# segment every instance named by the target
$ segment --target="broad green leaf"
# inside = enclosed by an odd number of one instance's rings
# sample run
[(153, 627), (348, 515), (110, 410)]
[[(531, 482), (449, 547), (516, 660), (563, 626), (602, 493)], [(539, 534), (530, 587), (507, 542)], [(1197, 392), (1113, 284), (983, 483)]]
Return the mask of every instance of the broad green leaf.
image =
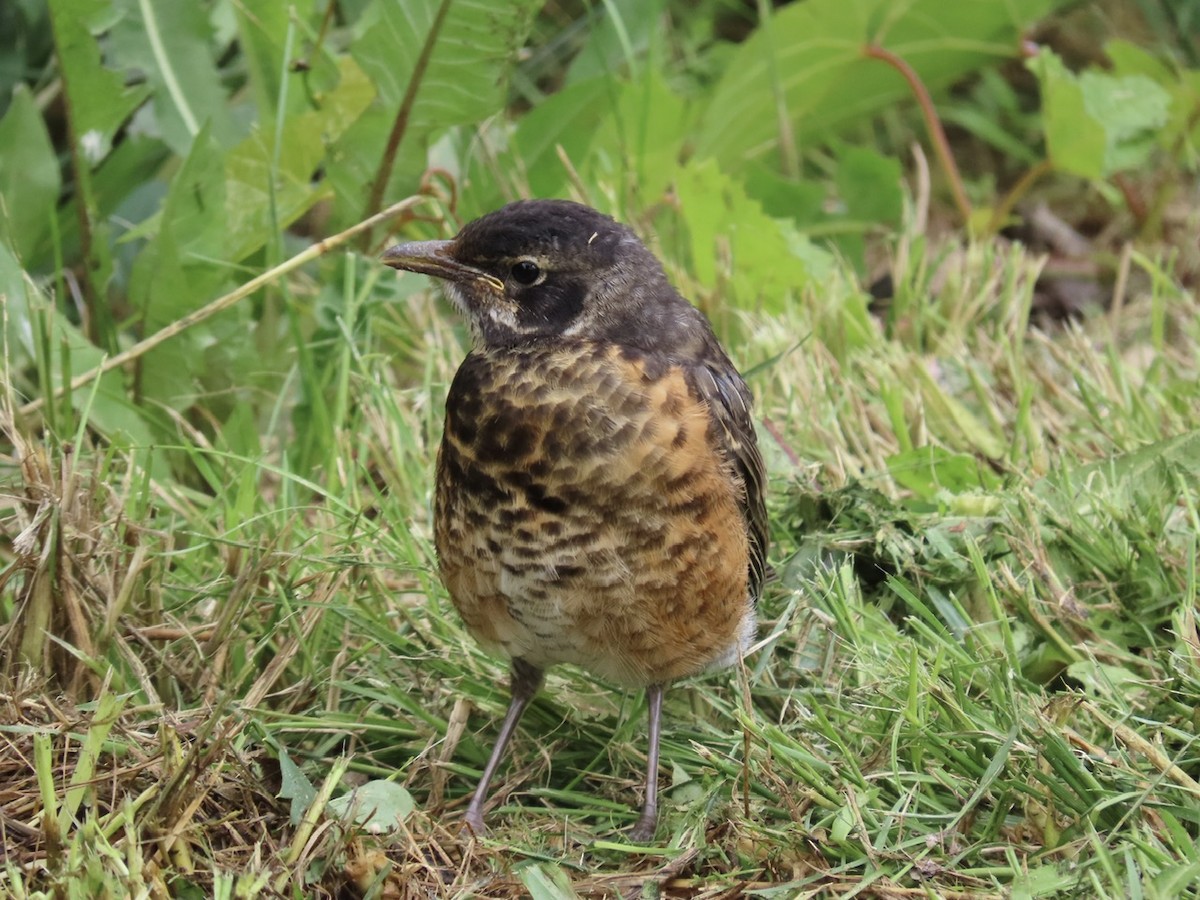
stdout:
[[(195, 310), (218, 293), (219, 275), (215, 275), (213, 266), (185, 266), (172, 228), (161, 232), (145, 249), (136, 262), (130, 286), (130, 297), (143, 311), (146, 324), (144, 331), (149, 334)], [(194, 403), (199, 387), (198, 380), (205, 370), (202, 346), (211, 326), (207, 323), (201, 327), (189, 329), (173, 337), (169, 342), (146, 353), (138, 362), (140, 399), (180, 410)]]
[(316, 92), (313, 97), (315, 109), (306, 114), (305, 124), (318, 130), (322, 140), (327, 144), (332, 144), (357, 120), (376, 97), (376, 88), (367, 75), (349, 56), (343, 56), (338, 61), (335, 81), (328, 87)]
[(354, 823), (369, 833), (383, 833), (397, 829), (400, 823), (412, 813), (415, 807), (413, 797), (404, 787), (392, 781), (382, 780), (372, 780), (329, 802), (328, 807), (329, 811), (344, 821)]
[[(125, 241), (149, 219), (157, 218), (167, 187), (164, 182), (151, 177), (170, 156), (170, 150), (160, 141), (145, 135), (126, 134), (92, 176), (92, 195), (96, 219), (113, 223), (114, 241)], [(80, 221), (78, 211), (79, 196), (75, 194), (58, 208), (59, 236), (64, 259), (73, 259), (80, 251)], [(48, 243), (43, 246), (37, 261), (44, 266), (52, 265)], [(145, 228), (146, 234), (153, 234), (156, 224)], [(119, 255), (124, 251), (119, 247), (113, 252)]]
[(112, 34), (115, 55), (124, 66), (141, 69), (153, 89), (154, 124), (165, 142), (180, 156), (186, 156), (193, 140), (206, 124), (210, 124), (212, 134), (223, 147), (232, 144), (238, 135), (210, 49), (211, 29), (203, 4), (160, 0), (116, 0), (121, 16)]
[(605, 175), (622, 175), (633, 187), (644, 206), (657, 202), (668, 189), (679, 168), (686, 140), (690, 133), (691, 117), (682, 99), (669, 88), (658, 73), (648, 69), (637, 81), (608, 85), (604, 105), (609, 113), (585, 132), (592, 134), (590, 160), (573, 159), (576, 166)]
[[(289, 25), (289, 9), (295, 5), (287, 0), (255, 0), (252, 6), (240, 3), (234, 4), (233, 11), (236, 18), (237, 33), (254, 93), (260, 123), (268, 123), (276, 119), (277, 107), (281, 97), (285, 62), (286, 41)], [(283, 114), (295, 114), (305, 110), (305, 91), (299, 89), (288, 91), (288, 107)], [(292, 54), (297, 54), (303, 44), (297, 38), (293, 43)], [(298, 88), (303, 87), (296, 78)]]
[(614, 73), (624, 71), (631, 77), (635, 77), (637, 63), (662, 33), (662, 19), (666, 6), (665, 0), (612, 0), (594, 4), (591, 11), (592, 20), (586, 34), (586, 41), (571, 63), (566, 76), (566, 84), (571, 85), (597, 78), (611, 79)]
[(1113, 664), (1108, 664), (1089, 658), (1072, 663), (1067, 668), (1067, 673), (1083, 685), (1084, 690), (1098, 696), (1116, 695), (1131, 697), (1141, 692), (1144, 688), (1144, 684), (1135, 671), (1129, 668)]
[(568, 159), (577, 164), (586, 159), (595, 136), (595, 126), (611, 107), (611, 99), (614, 83), (612, 79), (599, 78), (572, 85), (552, 95), (524, 116), (517, 125), (512, 141), (516, 153), (512, 164), (521, 166), (532, 196), (555, 196), (561, 193), (566, 180), (566, 171), (558, 156), (559, 146)]
[(830, 828), (830, 839), (836, 843), (844, 843), (855, 825), (855, 819), (852, 808), (847, 804), (838, 808)]
[(1149, 78), (1142, 75), (1115, 77), (1090, 68), (1079, 77), (1087, 113), (1104, 125), (1107, 137), (1104, 162), (1106, 174), (1127, 170), (1146, 162), (1159, 130), (1167, 121), (1170, 96)]
[(228, 183), (225, 212), (232, 259), (241, 259), (268, 242), (271, 237), (291, 224), (321, 197), (320, 190), (312, 185), (312, 175), (324, 156), (324, 147), (318, 130), (306, 126), (304, 115), (285, 122), (282, 132), (282, 141), (277, 155), (273, 148), (274, 136), (255, 131), (228, 153), (225, 166)]
[[(1103, 484), (1106, 501), (1117, 508), (1153, 505), (1169, 505), (1175, 502), (1178, 483), (1200, 484), (1200, 431), (1190, 431), (1105, 460), (1078, 467), (1068, 472), (1065, 486), (1072, 494), (1096, 489), (1097, 484)], [(1047, 479), (1040, 483), (1039, 490), (1052, 497), (1057, 493), (1059, 479)]]
[(1104, 51), (1112, 65), (1112, 73), (1118, 76), (1140, 74), (1150, 78), (1163, 87), (1179, 78), (1168, 65), (1146, 50), (1126, 40), (1117, 39), (1105, 42)]
[[(135, 266), (130, 292), (132, 300), (142, 312), (146, 331), (153, 332), (197, 308), (207, 299), (207, 292), (226, 277), (210, 260), (227, 258), (228, 237), (224, 214), (226, 200), (225, 165), (221, 149), (206, 128), (197, 137), (186, 160), (172, 181), (158, 223), (158, 233), (142, 252)], [(195, 254), (194, 272), (188, 277), (168, 275), (168, 271), (179, 269), (191, 254)]]
[(844, 147), (838, 153), (834, 179), (842, 206), (842, 214), (833, 241), (842, 253), (854, 262), (860, 271), (865, 270), (865, 237), (868, 232), (881, 226), (894, 226), (899, 224), (903, 206), (900, 165), (897, 161), (868, 148)]
[(495, 111), (503, 99), (508, 70), (528, 30), (532, 15), (542, 4), (529, 0), (501, 4), (475, 0), (379, 0), (363, 19), (351, 53), (376, 86), (382, 103), (394, 111), (409, 93), (415, 96), (408, 124), (415, 131), (473, 122)]
[(35, 71), (39, 62), (49, 56), (53, 47), (53, 36), (49, 21), (49, 10), (44, 0), (8, 0), (0, 5), (0, 115), (5, 114), (9, 102), (18, 85), (27, 84), (31, 72)]
[(942, 491), (956, 494), (983, 489), (993, 489), (998, 486), (996, 476), (981, 464), (980, 460), (970, 454), (954, 453), (932, 444), (891, 455), (887, 459), (888, 471), (897, 484), (911, 491), (922, 500), (934, 500)]
[(359, 19), (351, 54), (377, 88), (380, 101), (340, 141), (330, 162), (330, 177), (340, 195), (349, 199), (357, 184), (359, 214), (401, 110), (406, 110), (398, 156), (391, 177), (403, 180), (403, 190), (412, 190), (426, 165), (424, 155), (433, 134), (449, 127), (478, 122), (502, 106), (509, 74), (519, 49), (523, 46), (533, 15), (541, 5), (537, 0), (497, 3), (478, 0), (379, 0)]
[[(257, 108), (260, 127), (270, 130), (270, 124), (277, 119), (279, 103), (286, 99), (285, 116), (295, 116), (321, 105), (321, 97), (338, 85), (342, 75), (339, 65), (352, 62), (347, 54), (335, 55), (328, 42), (312, 43), (313, 31), (306, 31), (306, 24), (314, 29), (323, 12), (317, 9), (307, 23), (299, 21), (301, 14), (292, 0), (257, 0), (252, 4), (236, 3), (230, 11), (243, 52)], [(289, 55), (287, 46), (290, 27), (292, 31), (292, 42)]]
[(161, 216), (161, 228), (172, 234), (182, 254), (194, 254), (208, 264), (214, 259), (224, 259), (229, 242), (228, 231), (222, 212), (226, 198), (225, 167), (222, 149), (207, 127), (199, 134), (182, 166), (172, 178)]
[(1029, 65), (1041, 81), (1043, 117), (1050, 158), (1058, 169), (1092, 179), (1101, 179), (1104, 174), (1106, 136), (1103, 124), (1096, 121), (1088, 114), (1082, 90), (1076, 79), (1066, 68), (1058, 57), (1044, 48)]
[(1195, 148), (1200, 142), (1200, 119), (1195, 112), (1200, 106), (1200, 70), (1173, 68), (1142, 48), (1125, 40), (1113, 40), (1105, 44), (1105, 52), (1112, 64), (1111, 74), (1118, 77), (1143, 76), (1152, 80), (1169, 95), (1170, 103), (1167, 122), (1155, 132), (1157, 144), (1173, 155), (1190, 170), (1195, 171), (1197, 154)]
[(49, 229), (61, 184), (57, 159), (43, 120), (28, 89), (22, 85), (15, 90), (12, 102), (0, 123), (0, 242), (6, 242), (20, 258), (28, 262), (39, 242)]
[[(337, 225), (347, 227), (361, 218), (370, 187), (376, 179), (381, 156), (396, 117), (378, 103), (372, 103), (358, 119), (354, 121), (334, 145), (326, 161), (326, 181), (336, 196), (335, 212), (338, 216)], [(418, 185), (420, 176), (428, 166), (428, 144), (426, 135), (414, 140), (402, 140), (393, 168), (397, 186), (392, 193), (385, 194), (385, 204), (395, 194), (413, 192)]]
[(275, 135), (256, 130), (230, 151), (226, 163), (227, 185), (225, 219), (231, 258), (241, 259), (265, 244), (272, 235), (291, 224), (321, 198), (323, 190), (313, 185), (313, 175), (326, 158), (330, 146), (358, 121), (376, 94), (365, 73), (347, 56), (341, 60), (337, 86), (315, 97), (317, 108), (291, 117), (282, 125), (280, 147), (275, 151)]
[(747, 165), (743, 183), (748, 194), (761, 203), (764, 211), (775, 218), (790, 218), (800, 226), (812, 225), (826, 220), (830, 217), (824, 210), (826, 187), (816, 180), (799, 180), (786, 178), (777, 171), (761, 163)]
[(893, 66), (864, 56), (864, 48), (876, 43), (905, 61), (931, 90), (942, 88), (978, 66), (1016, 56), (1022, 29), (1067, 0), (979, 0), (951, 4), (939, 0), (809, 0), (773, 12), (769, 21), (739, 47), (714, 91), (698, 141), (697, 154), (717, 157), (726, 167), (745, 159), (775, 155), (780, 140), (778, 111), (781, 105), (798, 143), (809, 144), (827, 139), (845, 125), (912, 97), (909, 87)]
[(1092, 69), (1077, 75), (1069, 71), (1052, 51), (1043, 49), (1029, 65), (1041, 82), (1046, 137), (1051, 160), (1058, 169), (1090, 179), (1100, 179), (1144, 162), (1155, 142), (1159, 131), (1167, 121), (1171, 97), (1147, 75), (1114, 76)]
[(150, 94), (148, 87), (126, 88), (122, 76), (102, 65), (100, 50), (89, 29), (90, 23), (110, 13), (110, 5), (104, 0), (48, 0), (61, 73), (68, 100), (74, 132), (81, 145), (80, 149), (87, 160), (94, 164), (106, 157), (111, 148), (114, 134)]
[(835, 180), (839, 196), (850, 218), (877, 224), (898, 225), (903, 210), (902, 171), (898, 161), (865, 147), (844, 147), (839, 152)]
[[(217, 295), (232, 273), (211, 264), (211, 260), (228, 258), (228, 236), (224, 213), (226, 196), (225, 163), (221, 149), (205, 127), (198, 135), (186, 160), (171, 183), (154, 237), (143, 249), (134, 264), (129, 289), (130, 300), (141, 314), (144, 333), (152, 333), (192, 312)], [(195, 379), (204, 371), (204, 359), (200, 349), (207, 327), (177, 335), (170, 343), (146, 354), (140, 361), (140, 388), (146, 397), (175, 408), (184, 408), (192, 403), (196, 389)]]

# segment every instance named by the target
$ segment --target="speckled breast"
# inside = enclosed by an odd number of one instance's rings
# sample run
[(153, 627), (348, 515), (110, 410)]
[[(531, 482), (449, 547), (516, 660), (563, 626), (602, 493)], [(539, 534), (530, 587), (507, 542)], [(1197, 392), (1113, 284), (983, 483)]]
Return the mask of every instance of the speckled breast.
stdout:
[(468, 629), (487, 649), (537, 665), (577, 664), (618, 683), (637, 685), (668, 681), (735, 660), (753, 636), (753, 609), (748, 586), (749, 539), (738, 505), (739, 484), (720, 451), (709, 411), (682, 366), (615, 346), (558, 342), (553, 346), (471, 352), (451, 384), (437, 474), (435, 530), (441, 576)]

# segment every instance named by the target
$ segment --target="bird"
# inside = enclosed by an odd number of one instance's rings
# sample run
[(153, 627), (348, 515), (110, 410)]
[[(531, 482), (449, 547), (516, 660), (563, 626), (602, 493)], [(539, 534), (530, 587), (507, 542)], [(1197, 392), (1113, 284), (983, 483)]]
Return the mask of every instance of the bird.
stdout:
[(510, 661), (510, 702), (486, 766), (462, 820), (475, 835), (483, 834), (488, 791), (520, 719), (552, 665), (576, 665), (620, 687), (645, 690), (648, 710), (647, 767), (640, 816), (627, 834), (632, 841), (652, 841), (657, 826), (659, 753), (664, 690), (679, 679), (736, 664), (752, 645), (768, 547), (764, 465), (755, 434), (751, 393), (703, 314), (673, 287), (661, 263), (631, 228), (592, 208), (566, 199), (531, 199), (514, 201), (463, 226), (452, 239), (405, 242), (386, 249), (380, 259), (387, 266), (440, 279), (447, 297), (469, 324), (473, 344), (450, 383), (434, 481), (434, 540), (440, 577), (466, 629), (485, 651)]

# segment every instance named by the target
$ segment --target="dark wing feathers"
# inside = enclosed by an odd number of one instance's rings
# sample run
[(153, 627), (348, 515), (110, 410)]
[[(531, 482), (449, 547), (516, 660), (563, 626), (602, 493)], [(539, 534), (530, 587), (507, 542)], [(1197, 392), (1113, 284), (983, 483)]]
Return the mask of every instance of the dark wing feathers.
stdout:
[(765, 495), (766, 479), (765, 467), (758, 447), (751, 410), (752, 398), (747, 387), (730, 363), (724, 360), (724, 365), (714, 366), (700, 364), (693, 369), (697, 389), (708, 405), (718, 446), (743, 484), (743, 490), (738, 499), (750, 542), (750, 563), (749, 580), (751, 597), (758, 598), (766, 573), (766, 558), (768, 535)]

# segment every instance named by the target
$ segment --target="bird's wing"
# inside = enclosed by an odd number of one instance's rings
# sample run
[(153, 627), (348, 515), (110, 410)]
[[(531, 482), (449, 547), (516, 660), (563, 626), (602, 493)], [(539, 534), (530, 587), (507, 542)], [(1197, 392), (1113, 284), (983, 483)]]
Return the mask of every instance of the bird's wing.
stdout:
[(729, 361), (723, 360), (721, 365), (700, 364), (693, 369), (697, 389), (708, 405), (718, 446), (743, 486), (737, 501), (747, 529), (750, 546), (750, 566), (749, 579), (751, 596), (758, 598), (766, 573), (766, 555), (768, 543), (768, 532), (765, 499), (766, 476), (764, 463), (758, 447), (751, 409), (753, 400), (747, 387)]

